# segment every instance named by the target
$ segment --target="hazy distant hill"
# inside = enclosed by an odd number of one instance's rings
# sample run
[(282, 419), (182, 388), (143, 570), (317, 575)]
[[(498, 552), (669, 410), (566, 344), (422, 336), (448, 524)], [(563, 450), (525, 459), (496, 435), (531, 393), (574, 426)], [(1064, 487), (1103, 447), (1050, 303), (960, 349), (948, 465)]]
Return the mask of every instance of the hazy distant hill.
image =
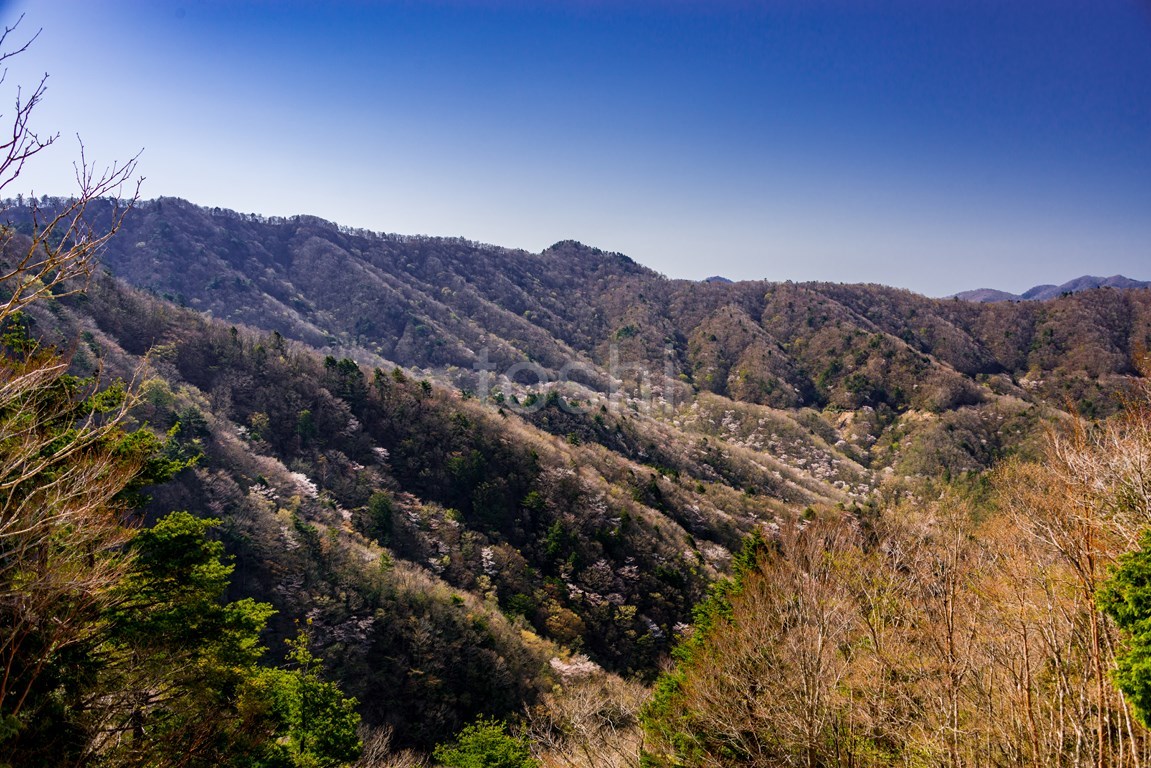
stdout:
[(956, 298), (967, 301), (982, 303), (1019, 300), (1020, 296), (996, 289), (983, 288), (963, 292), (956, 294)]
[(1048, 284), (1038, 285), (1018, 295), (994, 289), (985, 288), (961, 292), (954, 296), (959, 299), (979, 303), (1030, 300), (1044, 301), (1068, 294), (1105, 287), (1121, 289), (1151, 288), (1151, 282), (1134, 280), (1121, 275), (1106, 277), (1089, 276), (1085, 275), (1057, 286)]

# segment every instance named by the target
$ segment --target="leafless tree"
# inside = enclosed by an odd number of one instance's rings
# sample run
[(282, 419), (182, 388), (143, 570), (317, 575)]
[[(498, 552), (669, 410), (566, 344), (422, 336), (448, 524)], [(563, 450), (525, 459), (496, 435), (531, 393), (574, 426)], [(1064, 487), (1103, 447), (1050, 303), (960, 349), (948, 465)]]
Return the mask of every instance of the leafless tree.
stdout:
[(624, 680), (599, 670), (589, 673), (568, 676), (552, 691), (544, 695), (541, 702), (528, 711), (526, 734), (543, 768), (635, 768), (639, 765), (642, 742), (642, 731), (639, 724), (639, 713), (648, 696), (646, 689), (637, 682)]
[[(97, 385), (81, 385), (67, 377), (68, 359), (27, 339), (8, 338), (0, 353), (0, 616), (0, 716), (21, 716), (39, 675), (65, 648), (89, 640), (100, 625), (93, 619), (125, 565), (119, 550), (127, 535), (118, 495), (140, 472), (141, 460), (115, 448), (130, 398), (105, 397), (105, 408), (84, 404)], [(11, 226), (0, 228), (0, 328), (8, 328), (29, 305), (83, 290), (100, 247), (112, 236), (137, 198), (136, 159), (99, 171), (87, 160), (82, 144), (74, 196), (45, 208), (31, 201), (32, 232), (20, 234)], [(10, 132), (0, 147), (0, 192), (17, 179), (27, 161), (55, 142), (57, 135), (43, 137), (30, 130), (30, 118), (45, 93), (45, 78), (27, 95), (17, 88)], [(92, 205), (108, 206), (111, 216), (97, 232), (86, 217)], [(0, 55), (0, 64), (27, 49), (32, 40)], [(20, 22), (0, 34), (1, 51)]]
[[(29, 202), (33, 230), (29, 238), (19, 236), (12, 227), (5, 227), (0, 233), (0, 322), (41, 298), (75, 293), (85, 288), (99, 250), (120, 227), (123, 217), (138, 199), (141, 179), (136, 176), (137, 158), (101, 169), (88, 161), (84, 145), (80, 142), (80, 159), (74, 166), (77, 187), (72, 196), (48, 208), (43, 207), (32, 197)], [(48, 77), (44, 75), (29, 95), (17, 86), (10, 131), (0, 146), (0, 195), (18, 179), (27, 162), (59, 139), (59, 134), (42, 136), (31, 129), (30, 118), (44, 96)], [(10, 37), (19, 28), (19, 20), (0, 34), (0, 68), (10, 58), (27, 50), (36, 36), (14, 50), (4, 51)], [(102, 200), (111, 206), (111, 216), (99, 230), (93, 228), (86, 216), (90, 205)], [(5, 66), (0, 74), (0, 86), (8, 78)]]

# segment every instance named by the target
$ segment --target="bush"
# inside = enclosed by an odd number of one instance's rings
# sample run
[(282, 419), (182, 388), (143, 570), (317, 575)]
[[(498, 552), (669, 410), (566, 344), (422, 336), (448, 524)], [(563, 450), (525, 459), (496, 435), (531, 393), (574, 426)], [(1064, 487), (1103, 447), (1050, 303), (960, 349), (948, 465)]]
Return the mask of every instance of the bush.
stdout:
[(504, 723), (494, 719), (481, 718), (460, 732), (455, 743), (451, 745), (439, 745), (434, 751), (434, 760), (452, 768), (538, 768), (539, 764), (532, 756), (525, 740), (508, 734)]

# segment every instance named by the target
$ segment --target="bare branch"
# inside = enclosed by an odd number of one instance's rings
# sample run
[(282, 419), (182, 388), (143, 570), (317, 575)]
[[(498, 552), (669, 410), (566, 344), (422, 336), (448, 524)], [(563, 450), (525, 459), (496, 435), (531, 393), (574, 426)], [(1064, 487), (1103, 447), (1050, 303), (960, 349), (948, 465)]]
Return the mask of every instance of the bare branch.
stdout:
[[(86, 404), (98, 385), (79, 386), (66, 376), (69, 363), (53, 351), (26, 344), (19, 349), (0, 349), (0, 627), (0, 717), (20, 716), (43, 670), (65, 650), (90, 641), (102, 630), (99, 616), (113, 598), (110, 587), (122, 579), (127, 561), (121, 549), (131, 533), (124, 523), (121, 493), (138, 475), (144, 458), (112, 451), (133, 398), (127, 397), (114, 409), (100, 414)], [(18, 238), (8, 226), (0, 230), (0, 326), (35, 301), (69, 295), (85, 288), (100, 248), (113, 236), (138, 197), (140, 180), (135, 178), (137, 158), (99, 170), (88, 161), (82, 142), (76, 171), (77, 195), (42, 207), (32, 201), (32, 236)], [(30, 129), (31, 116), (45, 93), (44, 77), (28, 95), (18, 89), (10, 128), (0, 141), (0, 190), (19, 176), (26, 161), (56, 141), (56, 135), (42, 137)], [(35, 36), (20, 48), (0, 55), (0, 63), (27, 49)], [(1, 49), (19, 22), (0, 33)]]

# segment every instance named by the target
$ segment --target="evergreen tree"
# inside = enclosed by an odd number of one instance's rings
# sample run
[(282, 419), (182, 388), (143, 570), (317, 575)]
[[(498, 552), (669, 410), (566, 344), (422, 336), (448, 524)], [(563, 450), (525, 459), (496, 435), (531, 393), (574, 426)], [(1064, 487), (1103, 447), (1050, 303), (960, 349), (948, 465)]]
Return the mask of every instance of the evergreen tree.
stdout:
[(1151, 726), (1151, 532), (1145, 532), (1140, 541), (1140, 548), (1122, 556), (1110, 579), (1103, 585), (1098, 596), (1099, 607), (1124, 631), (1124, 644), (1116, 656), (1116, 666), (1113, 674), (1115, 682), (1133, 706), (1137, 717), (1144, 726)]
[(233, 567), (222, 561), (223, 545), (205, 536), (215, 521), (198, 519), (183, 511), (162, 518), (153, 528), (140, 532), (130, 545), (135, 557), (132, 573), (117, 587), (122, 598), (110, 615), (111, 636), (103, 652), (108, 662), (100, 683), (107, 690), (120, 690), (119, 700), (132, 703), (105, 720), (103, 743), (117, 743), (111, 751), (130, 764), (220, 765), (317, 768), (340, 765), (356, 758), (359, 748), (355, 700), (344, 698), (335, 684), (321, 680), (319, 660), (309, 652), (304, 633), (289, 643), (288, 668), (267, 668), (259, 663), (265, 652), (258, 639), (273, 611), (269, 605), (248, 599), (227, 603), (223, 599)]
[(454, 744), (438, 746), (434, 752), (435, 760), (451, 768), (538, 768), (539, 764), (532, 756), (525, 740), (508, 734), (505, 724), (496, 720), (482, 718), (462, 729)]

